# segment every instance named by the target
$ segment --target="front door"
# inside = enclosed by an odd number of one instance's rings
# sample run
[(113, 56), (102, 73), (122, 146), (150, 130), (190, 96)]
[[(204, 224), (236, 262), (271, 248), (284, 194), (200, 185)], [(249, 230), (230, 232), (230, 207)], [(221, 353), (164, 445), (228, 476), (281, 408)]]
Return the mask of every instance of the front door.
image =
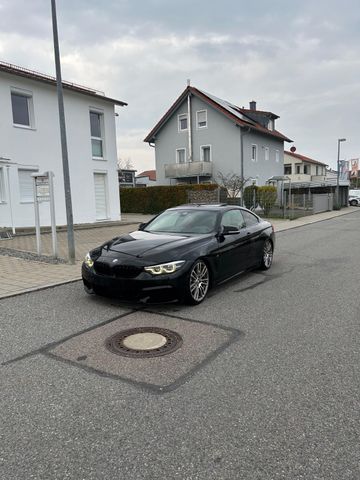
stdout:
[(108, 218), (107, 192), (106, 174), (100, 173), (94, 173), (95, 200), (96, 210), (96, 220), (104, 220)]

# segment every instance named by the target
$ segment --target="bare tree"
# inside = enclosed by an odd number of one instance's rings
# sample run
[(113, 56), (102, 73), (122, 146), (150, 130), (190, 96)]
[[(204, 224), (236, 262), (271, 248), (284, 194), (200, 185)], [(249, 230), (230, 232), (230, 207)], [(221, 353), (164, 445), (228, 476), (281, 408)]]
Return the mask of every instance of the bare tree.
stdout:
[(249, 180), (250, 178), (243, 179), (241, 176), (232, 172), (227, 174), (223, 174), (222, 172), (218, 172), (217, 175), (218, 180), (218, 184), (225, 189), (229, 198), (235, 198), (239, 197), (245, 185)]
[(130, 170), (134, 169), (134, 167), (131, 161), (131, 159), (130, 157), (126, 158), (123, 158), (119, 157), (117, 161), (117, 165), (120, 170)]

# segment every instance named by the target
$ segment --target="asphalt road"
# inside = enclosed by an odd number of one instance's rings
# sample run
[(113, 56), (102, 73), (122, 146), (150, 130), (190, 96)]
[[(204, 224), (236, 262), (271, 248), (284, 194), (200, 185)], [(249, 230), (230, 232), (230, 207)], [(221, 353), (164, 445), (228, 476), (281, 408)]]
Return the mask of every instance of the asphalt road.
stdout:
[[(0, 301), (0, 478), (5, 480), (112, 479), (253, 480), (274, 479), (339, 480), (360, 478), (359, 416), (360, 406), (359, 232), (360, 214), (356, 212), (334, 219), (279, 233), (274, 267), (264, 274), (259, 272), (250, 273), (213, 291), (205, 303), (197, 307), (187, 307), (176, 304), (152, 307), (154, 313), (138, 312), (115, 301), (85, 296), (80, 282)], [(171, 321), (187, 329), (199, 343), (200, 355), (194, 343), (180, 366), (188, 373), (168, 390), (155, 390), (135, 379), (142, 373), (138, 363), (126, 378), (108, 376), (53, 356), (49, 352), (77, 342), (90, 332), (93, 337), (115, 323), (140, 318), (144, 321)], [(177, 365), (169, 361), (151, 372), (154, 378), (175, 378)], [(217, 336), (217, 344), (211, 344), (211, 327)]]

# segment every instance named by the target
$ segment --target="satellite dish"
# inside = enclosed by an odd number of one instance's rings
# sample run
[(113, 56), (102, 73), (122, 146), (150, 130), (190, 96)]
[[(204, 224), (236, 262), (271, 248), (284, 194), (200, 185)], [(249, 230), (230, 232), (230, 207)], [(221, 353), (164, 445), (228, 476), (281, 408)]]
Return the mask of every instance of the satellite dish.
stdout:
[(290, 150), (293, 154), (296, 150), (296, 147), (294, 146), (293, 145), (290, 149)]

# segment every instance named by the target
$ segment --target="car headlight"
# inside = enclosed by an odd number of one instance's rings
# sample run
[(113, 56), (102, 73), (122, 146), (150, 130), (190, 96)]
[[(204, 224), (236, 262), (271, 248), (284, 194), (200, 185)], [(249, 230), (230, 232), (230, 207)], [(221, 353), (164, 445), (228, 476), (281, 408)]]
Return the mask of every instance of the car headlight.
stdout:
[(176, 261), (157, 265), (145, 267), (144, 268), (145, 271), (154, 275), (169, 274), (173, 273), (182, 267), (185, 262), (185, 260), (179, 260), (181, 261)]
[(90, 254), (91, 253), (87, 253), (85, 257), (85, 260), (84, 261), (87, 266), (91, 268), (93, 266), (94, 262), (91, 257)]

